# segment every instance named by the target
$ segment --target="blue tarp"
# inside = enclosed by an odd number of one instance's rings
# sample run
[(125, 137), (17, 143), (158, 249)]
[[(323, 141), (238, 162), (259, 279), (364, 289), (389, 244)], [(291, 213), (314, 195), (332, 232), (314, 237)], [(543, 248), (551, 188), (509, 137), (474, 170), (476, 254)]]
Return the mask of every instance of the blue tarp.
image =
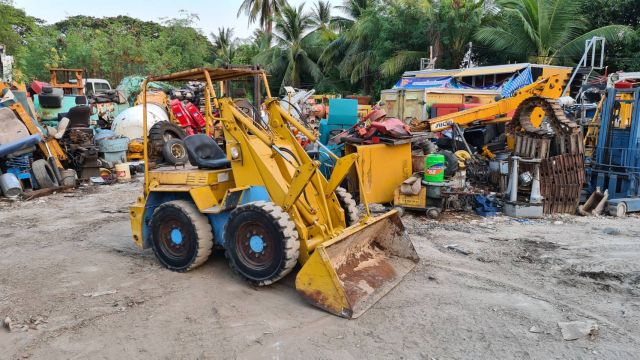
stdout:
[(458, 87), (456, 83), (452, 77), (403, 77), (395, 84), (394, 88), (411, 89), (439, 88), (456, 88)]
[(518, 90), (523, 87), (532, 83), (533, 81), (532, 76), (531, 69), (532, 68), (528, 67), (518, 74), (514, 74), (504, 85), (502, 89), (500, 94), (502, 98), (506, 98), (510, 97)]

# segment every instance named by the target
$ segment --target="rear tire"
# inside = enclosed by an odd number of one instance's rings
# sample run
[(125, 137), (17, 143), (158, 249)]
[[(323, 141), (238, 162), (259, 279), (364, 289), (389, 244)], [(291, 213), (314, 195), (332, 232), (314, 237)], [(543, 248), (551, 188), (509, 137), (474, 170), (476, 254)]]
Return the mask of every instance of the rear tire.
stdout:
[(360, 218), (360, 213), (358, 209), (357, 205), (351, 194), (345, 189), (339, 186), (335, 191), (335, 193), (338, 198), (340, 204), (345, 213), (345, 218), (346, 226), (348, 227), (355, 224), (359, 222)]
[(32, 171), (35, 179), (38, 184), (42, 189), (55, 187), (59, 185), (53, 170), (47, 161), (43, 159), (39, 159), (32, 163)]
[(151, 238), (152, 247), (158, 261), (164, 266), (171, 270), (181, 272), (188, 271), (201, 265), (207, 260), (211, 253), (213, 245), (213, 239), (212, 228), (207, 217), (199, 212), (196, 206), (191, 201), (177, 200), (162, 204), (153, 213), (150, 224)]
[(294, 222), (290, 219), (289, 214), (280, 207), (270, 202), (259, 201), (240, 206), (231, 212), (229, 219), (224, 229), (225, 250), (231, 269), (255, 286), (263, 286), (272, 284), (287, 275), (296, 265), (299, 255), (299, 241)]

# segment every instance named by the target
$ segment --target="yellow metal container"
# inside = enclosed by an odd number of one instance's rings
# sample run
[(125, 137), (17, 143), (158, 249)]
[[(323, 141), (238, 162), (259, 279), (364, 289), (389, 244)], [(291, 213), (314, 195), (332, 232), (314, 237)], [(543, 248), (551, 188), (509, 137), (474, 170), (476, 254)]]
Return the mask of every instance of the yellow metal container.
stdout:
[(464, 95), (462, 94), (440, 93), (434, 92), (430, 92), (425, 94), (425, 100), (427, 107), (437, 103), (456, 104), (460, 104), (464, 103)]
[[(365, 193), (368, 202), (375, 203), (389, 203), (393, 201), (395, 189), (399, 187), (401, 183), (412, 175), (411, 143), (396, 145), (377, 144), (369, 145), (346, 145), (346, 154), (357, 153), (359, 161), (356, 164), (359, 168), (362, 178), (363, 188), (359, 189), (360, 193)], [(350, 176), (350, 183), (354, 185), (359, 183), (354, 170)]]
[(403, 113), (401, 118), (405, 123), (409, 123), (413, 121), (417, 121), (421, 120), (426, 119), (425, 95), (424, 89), (409, 89), (404, 91), (403, 104)]
[(391, 89), (387, 90), (381, 90), (381, 100), (384, 104), (384, 109), (387, 113), (387, 117), (402, 118), (402, 94), (403, 90), (397, 89)]
[(400, 193), (399, 188), (395, 190), (394, 197), (394, 206), (399, 206), (405, 208), (409, 208), (422, 209), (426, 208), (426, 195), (427, 189), (423, 186), (420, 191), (417, 195), (408, 195)]

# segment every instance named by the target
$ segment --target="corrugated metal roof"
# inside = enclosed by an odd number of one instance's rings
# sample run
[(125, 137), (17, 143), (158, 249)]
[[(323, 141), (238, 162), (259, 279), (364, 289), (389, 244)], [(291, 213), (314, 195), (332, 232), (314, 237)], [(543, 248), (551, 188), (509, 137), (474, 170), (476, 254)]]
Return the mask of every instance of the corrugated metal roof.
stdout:
[(464, 88), (431, 88), (427, 89), (424, 89), (425, 92), (430, 93), (457, 94), (474, 95), (494, 95), (499, 94), (499, 90), (486, 90), (482, 89)]
[(435, 77), (448, 76), (457, 78), (462, 77), (512, 73), (523, 69), (529, 66), (543, 68), (556, 68), (571, 69), (567, 67), (556, 66), (526, 63), (518, 63), (516, 64), (508, 64), (488, 66), (484, 66), (462, 69), (454, 69), (450, 70), (440, 69), (413, 71), (408, 71), (403, 74), (403, 77)]
[(444, 69), (434, 69), (430, 70), (410, 71), (405, 72), (402, 77), (436, 77), (453, 76), (461, 70), (459, 69), (448, 70)]
[(455, 77), (462, 77), (473, 76), (498, 74), (511, 73), (527, 68), (530, 64), (526, 63), (522, 63), (518, 64), (512, 64), (491, 66), (462, 69), (460, 72), (455, 75)]

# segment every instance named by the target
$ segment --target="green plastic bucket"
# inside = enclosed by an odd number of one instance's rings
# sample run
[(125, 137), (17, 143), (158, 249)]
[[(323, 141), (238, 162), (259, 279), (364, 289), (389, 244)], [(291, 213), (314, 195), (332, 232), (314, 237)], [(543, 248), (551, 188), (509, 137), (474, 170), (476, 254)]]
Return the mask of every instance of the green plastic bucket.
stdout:
[(444, 181), (445, 165), (445, 159), (444, 155), (438, 154), (429, 154), (425, 159), (424, 180), (428, 182), (438, 183)]

